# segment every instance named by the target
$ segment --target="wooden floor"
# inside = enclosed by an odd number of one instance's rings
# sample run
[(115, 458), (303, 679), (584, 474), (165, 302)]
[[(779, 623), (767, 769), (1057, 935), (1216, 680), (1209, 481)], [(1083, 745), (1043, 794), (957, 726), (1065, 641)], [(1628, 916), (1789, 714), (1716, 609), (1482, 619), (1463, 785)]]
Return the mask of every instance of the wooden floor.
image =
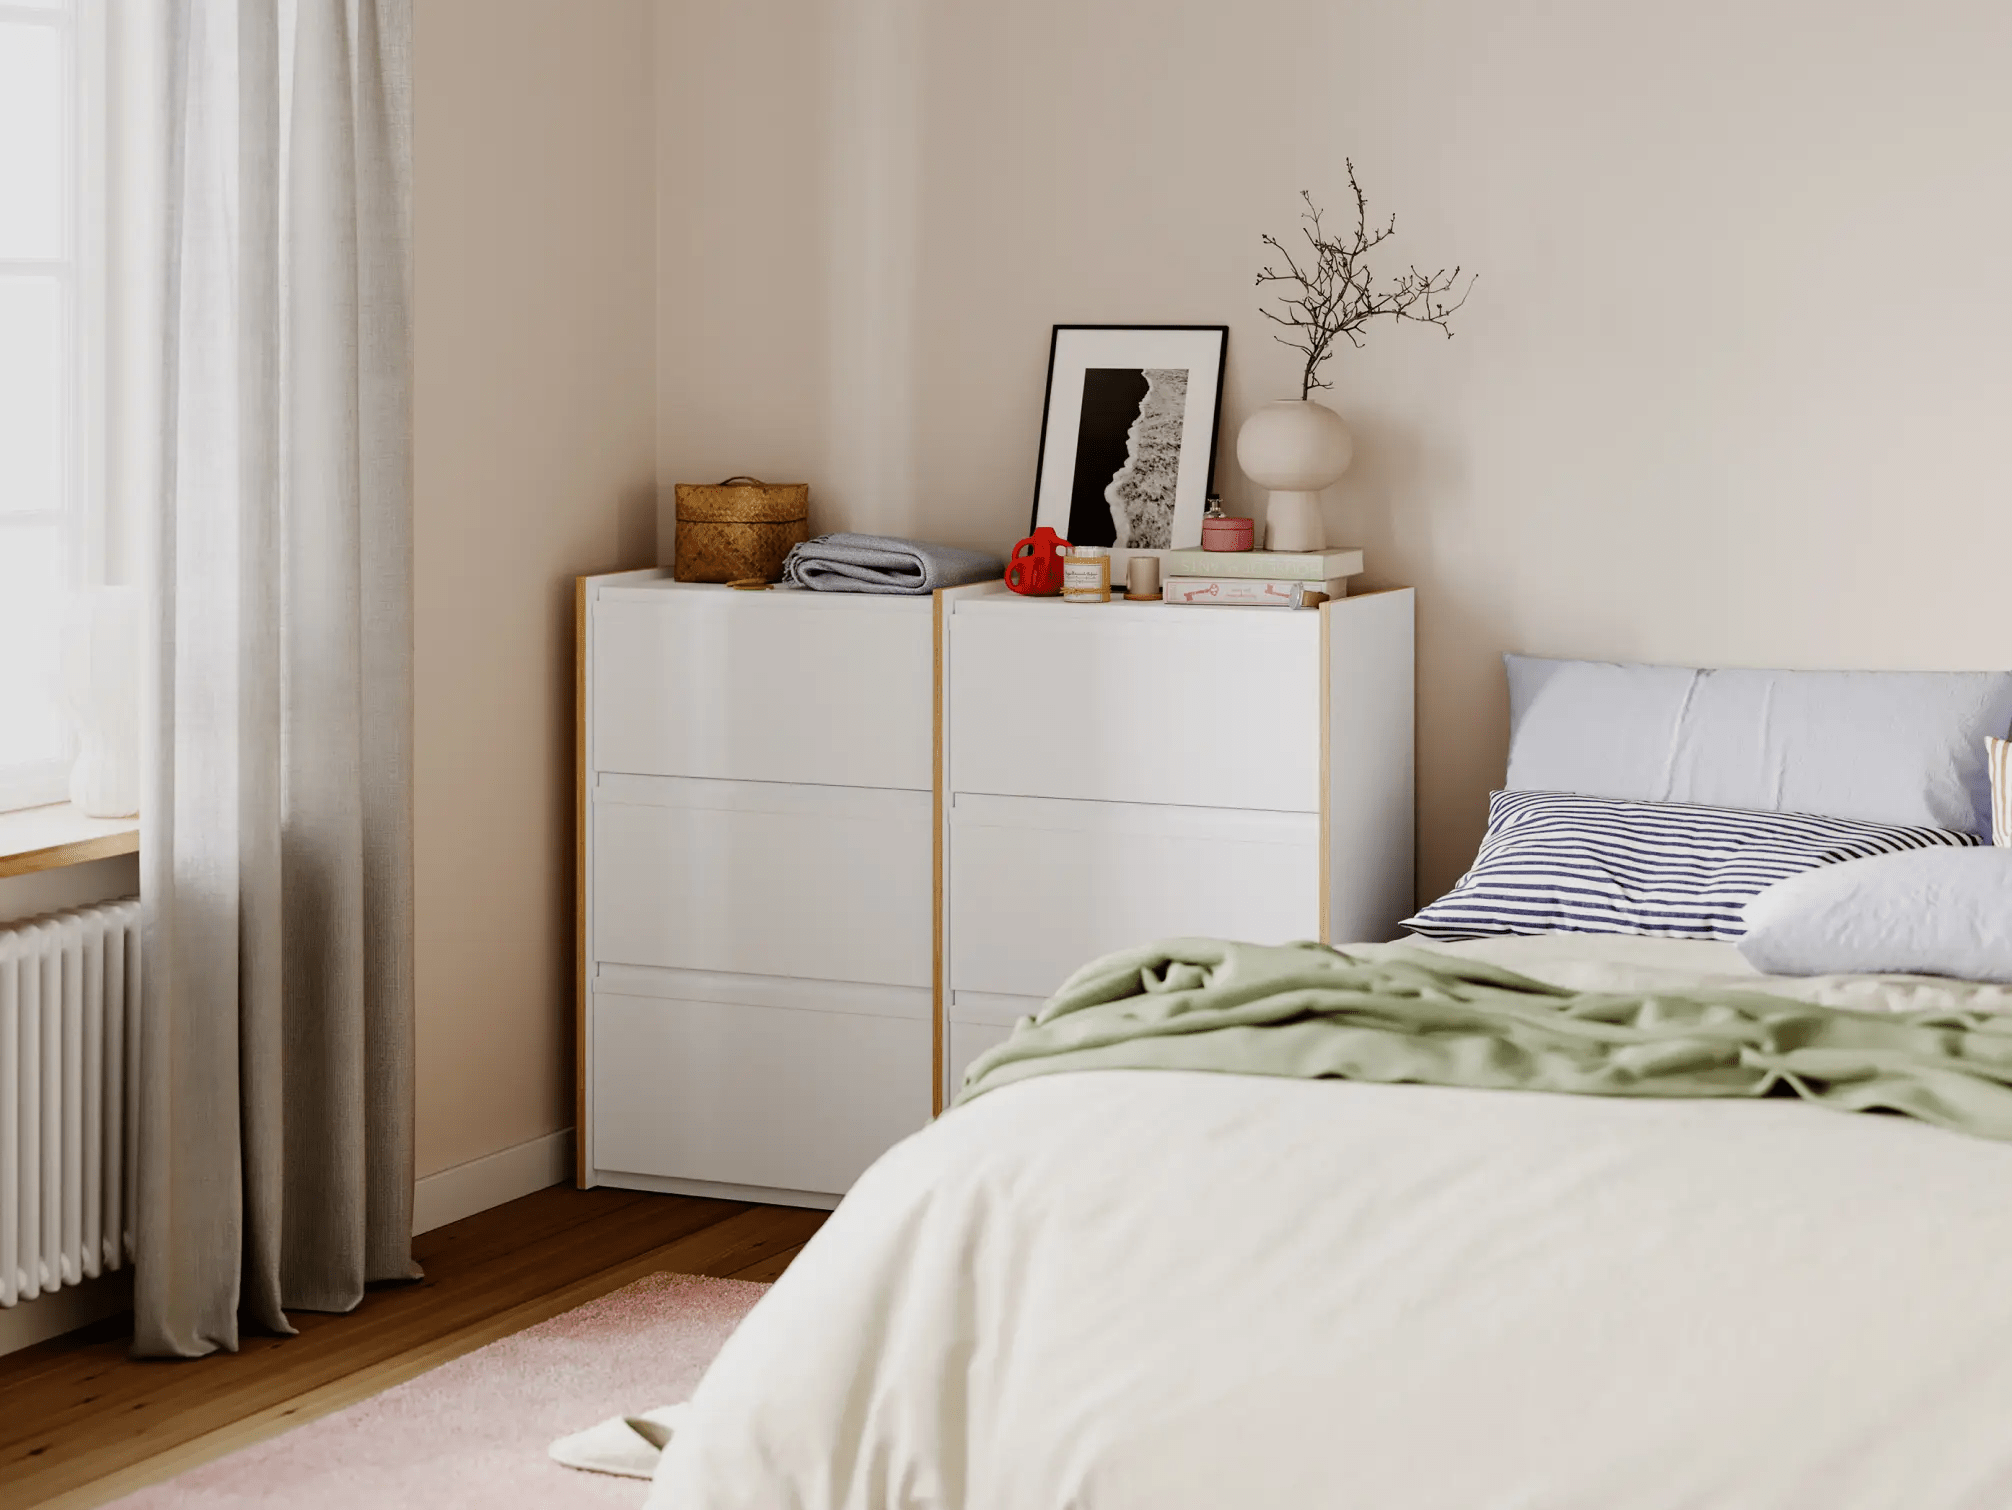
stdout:
[(823, 1212), (597, 1189), (583, 1192), (561, 1185), (424, 1235), (414, 1241), (425, 1280), (373, 1290), (356, 1312), (341, 1316), (293, 1314), (299, 1336), (246, 1338), (239, 1353), (183, 1362), (137, 1362), (128, 1357), (127, 1317), (0, 1358), (0, 1507), (75, 1510), (97, 1505), (380, 1391), (447, 1360), (658, 1271), (773, 1280), (826, 1218)]

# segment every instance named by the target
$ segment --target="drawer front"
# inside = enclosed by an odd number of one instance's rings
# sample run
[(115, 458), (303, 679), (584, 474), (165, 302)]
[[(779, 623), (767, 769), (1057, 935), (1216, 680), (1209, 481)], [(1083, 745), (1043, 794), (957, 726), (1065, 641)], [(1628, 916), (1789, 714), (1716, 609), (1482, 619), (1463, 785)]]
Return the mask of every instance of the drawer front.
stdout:
[(956, 605), (949, 618), (949, 787), (957, 792), (1312, 812), (1319, 811), (1320, 675), (1318, 614), (1262, 610), (1000, 605)]
[(1078, 967), (1099, 955), (1173, 936), (1217, 936), (1275, 943), (1319, 937), (1318, 817), (1304, 814), (980, 797), (959, 793), (949, 814), (949, 983), (954, 991), (1046, 998)]
[(722, 591), (662, 594), (660, 602), (617, 599), (593, 605), (591, 765), (604, 772), (929, 790), (932, 784), (933, 626), (929, 600)]
[(961, 1088), (965, 1069), (983, 1052), (1007, 1038), (1019, 1020), (1037, 1013), (1044, 1001), (1039, 997), (1006, 996), (968, 990), (951, 990), (945, 1007), (946, 1099), (954, 1099)]
[(951, 1021), (947, 1026), (948, 1062), (946, 1080), (946, 1100), (953, 1100), (961, 1088), (965, 1072), (971, 1063), (987, 1050), (1010, 1037), (1011, 1028), (994, 1024)]
[(930, 1024), (924, 1020), (627, 996), (597, 991), (593, 999), (593, 1157), (597, 1170), (821, 1193), (842, 1193), (886, 1148), (930, 1121)]
[(932, 805), (928, 792), (602, 776), (593, 791), (593, 958), (599, 963), (928, 987), (931, 973)]

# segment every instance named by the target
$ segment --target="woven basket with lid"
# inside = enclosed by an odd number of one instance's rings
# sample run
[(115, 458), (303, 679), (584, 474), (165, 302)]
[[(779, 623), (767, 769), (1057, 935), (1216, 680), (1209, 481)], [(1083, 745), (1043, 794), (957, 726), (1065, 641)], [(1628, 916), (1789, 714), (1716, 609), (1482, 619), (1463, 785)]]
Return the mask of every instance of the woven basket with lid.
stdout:
[(752, 579), (776, 581), (790, 548), (809, 539), (808, 484), (769, 484), (742, 475), (714, 485), (680, 483), (675, 486), (676, 529), (673, 574), (677, 581), (715, 583)]

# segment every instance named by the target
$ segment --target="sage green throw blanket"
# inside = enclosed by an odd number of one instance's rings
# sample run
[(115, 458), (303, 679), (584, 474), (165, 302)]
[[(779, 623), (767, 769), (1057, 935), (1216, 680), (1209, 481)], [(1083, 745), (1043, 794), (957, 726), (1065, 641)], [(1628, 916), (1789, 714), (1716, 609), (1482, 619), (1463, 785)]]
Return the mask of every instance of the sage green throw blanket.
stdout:
[(1346, 953), (1318, 944), (1270, 946), (1202, 939), (1177, 939), (1099, 959), (1078, 971), (1046, 1005), (968, 1069), (960, 1102), (1036, 1075), (1092, 1069), (1162, 1069), (1641, 1097), (1747, 1098), (1789, 1094), (1841, 1111), (1890, 1111), (1979, 1136), (2012, 1140), (2012, 1014), (1955, 1011), (1886, 1013), (1831, 1008), (1755, 992), (1707, 989), (1634, 993), (1575, 993), (1484, 964), (1398, 945), (1356, 946)]

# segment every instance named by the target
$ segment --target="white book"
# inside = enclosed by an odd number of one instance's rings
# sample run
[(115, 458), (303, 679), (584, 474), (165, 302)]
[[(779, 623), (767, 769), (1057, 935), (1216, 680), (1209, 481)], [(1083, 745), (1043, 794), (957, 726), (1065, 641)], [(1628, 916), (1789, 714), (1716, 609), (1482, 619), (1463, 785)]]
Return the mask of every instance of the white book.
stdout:
[(1312, 582), (1344, 578), (1364, 571), (1363, 552), (1359, 549), (1341, 549), (1313, 552), (1274, 552), (1270, 551), (1214, 552), (1195, 549), (1179, 549), (1160, 552), (1162, 575), (1225, 578), (1233, 577)]
[(1304, 606), (1305, 595), (1312, 591), (1324, 592), (1329, 599), (1346, 596), (1347, 577), (1340, 577), (1323, 581), (1307, 581), (1229, 577), (1176, 576), (1165, 579), (1163, 586), (1164, 601), (1171, 604), (1296, 608)]

